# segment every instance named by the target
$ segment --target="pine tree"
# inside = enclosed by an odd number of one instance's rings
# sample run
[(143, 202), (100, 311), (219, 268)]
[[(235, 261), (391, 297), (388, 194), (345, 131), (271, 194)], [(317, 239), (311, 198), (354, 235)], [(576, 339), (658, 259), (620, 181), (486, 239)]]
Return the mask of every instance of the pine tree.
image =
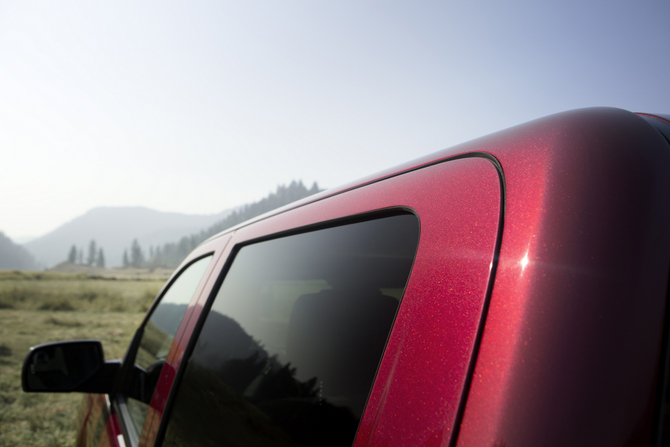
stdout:
[(96, 264), (97, 267), (105, 268), (105, 260), (104, 253), (102, 248), (100, 248), (98, 252)]
[(134, 239), (131, 248), (131, 265), (136, 268), (140, 268), (144, 266), (144, 256), (142, 252), (141, 248), (137, 240), (138, 239)]
[(227, 217), (208, 228), (188, 237), (184, 237), (177, 242), (164, 244), (162, 248), (156, 247), (150, 260), (150, 266), (174, 268), (199, 244), (210, 237), (233, 226), (272, 210), (321, 191), (318, 185), (315, 181), (310, 189), (306, 188), (301, 181), (292, 181), (288, 186), (278, 185), (276, 192), (271, 193), (260, 201), (245, 205), (230, 213)]
[(92, 239), (89, 244), (88, 254), (87, 261), (87, 265), (92, 266), (94, 263), (96, 259), (97, 251), (96, 242)]
[(71, 263), (76, 263), (77, 254), (77, 250), (75, 245), (73, 244), (69, 252), (67, 260)]

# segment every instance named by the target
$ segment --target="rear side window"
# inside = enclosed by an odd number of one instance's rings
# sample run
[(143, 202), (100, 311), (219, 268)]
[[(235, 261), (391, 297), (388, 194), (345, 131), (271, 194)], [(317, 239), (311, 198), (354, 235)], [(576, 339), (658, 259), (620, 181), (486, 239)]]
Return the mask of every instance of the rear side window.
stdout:
[(237, 254), (207, 316), (177, 392), (163, 445), (176, 446), (238, 445), (243, 446), (348, 446), (352, 443), (409, 275), (418, 244), (419, 224), (415, 215), (403, 214), (270, 240), (243, 247)]

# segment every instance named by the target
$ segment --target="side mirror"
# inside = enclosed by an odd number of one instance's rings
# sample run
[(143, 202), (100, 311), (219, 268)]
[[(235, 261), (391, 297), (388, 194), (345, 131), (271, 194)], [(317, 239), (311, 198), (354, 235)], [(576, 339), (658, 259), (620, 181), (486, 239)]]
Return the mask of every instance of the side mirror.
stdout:
[(22, 387), (25, 392), (67, 392), (108, 393), (112, 391), (120, 365), (120, 361), (105, 362), (101, 341), (94, 340), (80, 340), (45, 344), (33, 347), (29, 351), (25, 359), (22, 370)]

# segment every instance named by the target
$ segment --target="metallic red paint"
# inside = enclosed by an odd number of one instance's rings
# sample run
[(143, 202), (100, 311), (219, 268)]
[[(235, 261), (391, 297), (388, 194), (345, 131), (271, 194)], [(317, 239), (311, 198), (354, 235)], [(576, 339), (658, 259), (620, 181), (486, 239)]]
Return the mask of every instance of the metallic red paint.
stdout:
[(670, 245), (670, 177), (670, 154), (664, 139), (639, 117), (620, 110), (598, 109), (560, 114), (513, 129), (472, 145), (497, 157), (503, 167), (506, 183), (506, 213), (500, 260), (481, 345), (459, 437), (458, 446), (605, 445), (648, 445), (649, 441), (667, 288)]
[(220, 273), (238, 246), (264, 238), (319, 225), (355, 215), (402, 207), (416, 213), (421, 223), (421, 236), (415, 264), (355, 441), (355, 446), (418, 445), (436, 446), (649, 445), (670, 261), (670, 153), (668, 144), (651, 125), (632, 113), (614, 109), (588, 109), (551, 116), (425, 157), (353, 184), (312, 197), (241, 225), (199, 247), (184, 263), (213, 251), (215, 255), (206, 277), (190, 305), (161, 374), (141, 440), (141, 446), (154, 444), (187, 345)]
[(118, 418), (116, 413), (113, 412), (107, 420), (105, 431), (107, 436), (102, 438), (102, 442), (98, 445), (101, 447), (126, 447), (121, 428), (119, 423)]
[[(381, 368), (359, 431), (357, 445), (384, 443), (388, 440), (405, 444), (422, 437), (427, 441), (438, 434), (448, 438), (453, 427), (464, 386), (487, 288), (500, 216), (500, 180), (495, 165), (486, 158), (472, 157), (439, 164), (325, 198), (237, 229), (219, 259), (227, 259), (232, 247), (286, 231), (376, 211), (401, 208), (410, 209), (418, 215), (421, 222), (421, 233), (418, 251), (411, 278), (401, 305)], [(192, 322), (206, 303), (209, 294), (202, 293), (191, 317)], [(171, 354), (170, 368), (176, 371), (182, 358), (179, 353)], [(397, 409), (399, 404), (414, 416), (409, 418)], [(428, 305), (431, 309), (428, 316), (421, 311)], [(187, 340), (191, 333), (185, 331), (181, 340)], [(151, 437), (140, 445), (152, 445)], [(442, 356), (440, 352), (450, 352), (450, 356)]]
[(85, 396), (82, 402), (80, 410), (80, 419), (82, 425), (78, 434), (76, 446), (80, 447), (89, 446), (94, 446), (125, 447), (125, 442), (122, 446), (119, 441), (119, 438), (122, 434), (117, 415), (111, 406), (107, 395), (96, 395), (90, 394)]

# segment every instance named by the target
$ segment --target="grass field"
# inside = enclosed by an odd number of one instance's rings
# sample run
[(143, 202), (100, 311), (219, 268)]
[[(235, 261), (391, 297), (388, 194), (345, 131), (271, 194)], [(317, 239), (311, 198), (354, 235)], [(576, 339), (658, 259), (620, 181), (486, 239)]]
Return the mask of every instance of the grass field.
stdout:
[(106, 359), (121, 358), (151, 302), (166, 280), (168, 276), (125, 275), (121, 272), (105, 275), (68, 274), (48, 272), (0, 271), (0, 446), (72, 446), (75, 442), (77, 423), (76, 418), (82, 394), (60, 394), (22, 393), (20, 381), (20, 372), (24, 357), (30, 346), (55, 341), (78, 339), (98, 339), (102, 341)]

